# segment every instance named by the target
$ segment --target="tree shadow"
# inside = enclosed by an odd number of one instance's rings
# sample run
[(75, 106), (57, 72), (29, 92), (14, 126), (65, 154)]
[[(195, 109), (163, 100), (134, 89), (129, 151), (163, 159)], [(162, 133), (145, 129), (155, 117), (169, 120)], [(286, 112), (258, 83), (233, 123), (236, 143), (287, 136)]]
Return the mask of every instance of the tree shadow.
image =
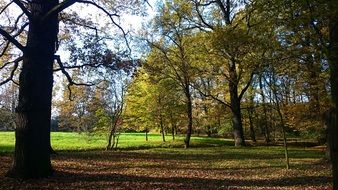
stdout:
[(147, 187), (153, 189), (159, 188), (164, 189), (209, 189), (238, 188), (264, 188), (300, 186), (304, 185), (311, 186), (317, 186), (330, 183), (332, 179), (326, 176), (315, 176), (293, 177), (284, 177), (276, 179), (237, 179), (211, 179), (195, 177), (153, 177), (132, 175), (110, 174), (71, 173), (61, 171), (57, 171), (56, 178), (61, 179), (63, 183), (76, 185), (74, 186), (79, 189), (83, 188), (81, 184), (85, 182), (89, 184), (96, 184), (99, 189), (105, 189), (107, 184), (117, 184), (124, 185), (128, 184), (129, 187)]
[[(277, 152), (271, 153), (264, 153), (245, 151), (238, 152), (226, 151), (216, 151), (209, 154), (201, 153), (193, 153), (191, 154), (179, 152), (162, 153), (154, 152), (137, 152), (121, 150), (113, 151), (102, 151), (87, 151), (65, 152), (61, 152), (57, 155), (53, 155), (53, 158), (58, 159), (66, 158), (73, 159), (86, 159), (95, 158), (95, 160), (109, 160), (111, 161), (125, 159), (132, 159), (137, 158), (142, 159), (163, 160), (193, 161), (206, 161), (229, 160), (262, 160), (285, 159), (282, 151), (279, 155)], [(321, 155), (310, 155), (306, 152), (296, 152), (290, 151), (289, 158), (321, 158)]]

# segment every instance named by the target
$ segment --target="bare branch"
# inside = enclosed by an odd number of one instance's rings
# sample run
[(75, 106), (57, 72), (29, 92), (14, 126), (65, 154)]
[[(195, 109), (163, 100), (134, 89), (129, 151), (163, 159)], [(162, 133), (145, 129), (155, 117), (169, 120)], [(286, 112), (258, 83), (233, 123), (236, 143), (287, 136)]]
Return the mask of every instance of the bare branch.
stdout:
[[(14, 65), (12, 69), (9, 77), (5, 80), (1, 82), (0, 81), (0, 86), (5, 84), (11, 81), (15, 82), (13, 80), (13, 78), (16, 70), (17, 70), (19, 63), (19, 62), (23, 60), (23, 57), (20, 57), (15, 60), (10, 63), (13, 63), (14, 61)], [(4, 65), (8, 65), (7, 63)], [(1, 68), (3, 68), (2, 66)]]
[(220, 99), (216, 96), (210, 93), (206, 93), (201, 90), (201, 89), (194, 85), (191, 86), (201, 94), (206, 97), (209, 97), (225, 106), (230, 108), (231, 110), (231, 105), (227, 102)]
[(205, 6), (209, 5), (213, 3), (215, 3), (215, 1), (212, 1), (207, 4), (201, 4), (198, 2), (195, 3), (195, 9), (200, 20), (203, 24), (212, 30), (214, 30), (214, 27), (210, 24), (206, 22), (201, 13), (199, 9), (199, 6)]
[(24, 14), (25, 13), (21, 13), (16, 19), (14, 23), (14, 25), (9, 33), (10, 33), (14, 32), (17, 28), (17, 26), (20, 20)]
[(16, 5), (20, 7), (20, 8), (23, 12), (28, 18), (30, 21), (32, 16), (31, 14), (28, 10), (20, 0), (13, 0), (13, 1)]
[[(7, 51), (7, 50), (9, 47), (10, 42), (8, 41), (6, 41), (6, 44), (0, 55), (1, 58)], [(0, 70), (2, 68), (1, 66)]]
[(58, 13), (67, 8), (75, 3), (79, 3), (88, 4), (93, 6), (97, 8), (106, 14), (114, 25), (119, 28), (119, 29), (123, 34), (129, 52), (131, 52), (131, 47), (130, 49), (129, 43), (127, 39), (128, 33), (124, 31), (124, 29), (118, 24), (117, 24), (113, 18), (114, 17), (119, 17), (119, 15), (115, 13), (110, 13), (103, 7), (94, 2), (85, 0), (66, 0), (48, 12), (42, 19), (43, 20), (44, 20), (51, 15), (54, 14)]
[(55, 55), (54, 58), (57, 62), (60, 68), (59, 70), (61, 70), (61, 71), (66, 77), (68, 81), (70, 86), (72, 85), (83, 86), (92, 86), (96, 84), (80, 83), (74, 82), (70, 75), (69, 74), (66, 70), (64, 66), (63, 65), (63, 64), (59, 55)]
[(13, 2), (12, 0), (10, 3), (9, 3), (5, 6), (3, 8), (0, 12), (1, 15)]
[(82, 68), (87, 67), (97, 68), (104, 65), (102, 62), (102, 64), (98, 64), (96, 65), (92, 64), (88, 63), (90, 64), (75, 65), (71, 66), (64, 66), (63, 64), (63, 66), (53, 70), (54, 71), (62, 71), (62, 69), (78, 69)]
[(246, 85), (241, 91), (239, 96), (239, 100), (241, 100), (244, 94), (250, 86), (255, 72), (252, 72), (250, 76), (250, 78)]
[(86, 23), (86, 20), (82, 19), (78, 21), (74, 19), (69, 18), (71, 17), (67, 17), (67, 16), (62, 14), (61, 16), (61, 20), (65, 22), (66, 23), (68, 22), (75, 25), (90, 29), (95, 31), (95, 35), (98, 36), (98, 31), (103, 32), (97, 28), (98, 27), (92, 26)]
[(0, 29), (0, 33), (2, 36), (13, 44), (23, 52), (25, 51), (25, 47), (12, 36), (4, 30), (1, 28)]

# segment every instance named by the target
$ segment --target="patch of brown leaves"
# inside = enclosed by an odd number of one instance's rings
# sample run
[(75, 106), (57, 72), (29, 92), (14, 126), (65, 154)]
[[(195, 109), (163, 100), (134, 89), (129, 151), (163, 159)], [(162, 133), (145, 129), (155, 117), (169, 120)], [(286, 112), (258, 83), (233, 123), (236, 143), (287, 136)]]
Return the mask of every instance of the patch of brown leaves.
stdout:
[[(261, 167), (253, 164), (252, 167), (234, 167), (226, 164), (227, 160), (208, 158), (197, 159), (196, 155), (193, 156), (176, 154), (160, 154), (132, 151), (117, 151), (113, 152), (95, 151), (88, 152), (62, 152), (52, 158), (55, 174), (50, 178), (35, 180), (19, 181), (10, 178), (4, 177), (6, 171), (9, 169), (11, 162), (10, 156), (0, 156), (0, 189), (5, 190), (10, 189), (14, 190), (27, 189), (134, 189), (233, 189), (332, 189), (331, 183), (330, 168), (328, 163), (321, 160), (304, 162), (295, 168), (290, 170), (286, 170), (280, 167), (268, 166)], [(217, 162), (225, 162), (222, 164), (213, 164)]]

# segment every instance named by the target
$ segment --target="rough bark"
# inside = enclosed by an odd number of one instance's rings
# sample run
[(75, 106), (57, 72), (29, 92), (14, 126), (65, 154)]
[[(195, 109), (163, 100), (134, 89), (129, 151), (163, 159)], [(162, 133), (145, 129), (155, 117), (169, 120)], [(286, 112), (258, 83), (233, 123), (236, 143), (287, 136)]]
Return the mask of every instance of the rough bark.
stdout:
[(243, 128), (241, 114), (240, 103), (240, 99), (238, 93), (238, 80), (235, 63), (234, 61), (230, 61), (229, 68), (229, 72), (230, 78), (229, 82), (230, 102), (231, 109), (232, 115), (232, 121), (234, 138), (235, 142), (235, 146), (245, 146), (245, 141)]
[(337, 119), (338, 114), (337, 110), (338, 106), (338, 99), (337, 101), (338, 93), (338, 9), (338, 0), (332, 0), (328, 2), (331, 9), (331, 13), (329, 29), (329, 39), (330, 45), (328, 55), (329, 59), (330, 71), (331, 93), (334, 113), (332, 114), (333, 116), (330, 133), (335, 134), (331, 139), (330, 148), (330, 153), (332, 166), (333, 182), (333, 189), (338, 189), (338, 163), (337, 159), (338, 153), (338, 136), (337, 138), (338, 130), (338, 123)]
[(57, 41), (58, 27), (58, 15), (52, 15), (44, 20), (41, 19), (51, 8), (58, 4), (57, 0), (42, 1), (32, 0), (30, 3), (30, 9), (32, 17), (30, 21), (26, 47), (24, 53), (23, 66), (20, 74), (19, 101), (16, 111), (17, 115), (16, 119), (17, 125), (15, 133), (16, 140), (15, 145), (15, 149), (13, 165), (7, 176), (24, 179), (45, 177), (51, 175), (53, 171), (50, 159), (50, 133), (51, 111), (51, 105), (53, 82), (53, 68), (55, 45)]

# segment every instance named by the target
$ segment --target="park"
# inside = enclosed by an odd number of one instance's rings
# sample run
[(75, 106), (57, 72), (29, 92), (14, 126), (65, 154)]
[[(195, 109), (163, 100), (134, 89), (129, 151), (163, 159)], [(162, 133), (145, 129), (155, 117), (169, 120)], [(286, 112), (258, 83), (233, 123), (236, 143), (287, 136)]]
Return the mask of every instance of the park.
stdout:
[(107, 0), (0, 0), (0, 189), (221, 189), (338, 189), (338, 0), (332, 0)]

